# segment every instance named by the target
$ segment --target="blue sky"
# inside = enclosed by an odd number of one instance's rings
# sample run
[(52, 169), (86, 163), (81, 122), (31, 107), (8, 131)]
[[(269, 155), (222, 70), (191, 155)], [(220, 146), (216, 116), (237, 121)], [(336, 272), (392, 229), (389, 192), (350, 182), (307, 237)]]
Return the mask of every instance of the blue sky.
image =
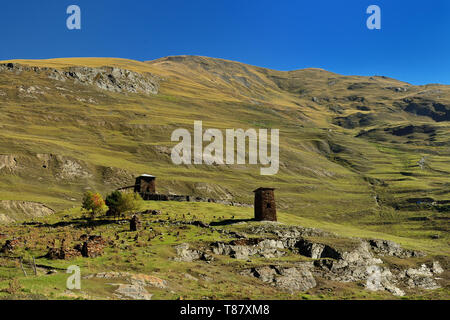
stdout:
[[(13, 59), (37, 59), (61, 57), (117, 57), (141, 60), (151, 60), (170, 55), (193, 54), (228, 59), (280, 70), (291, 70), (312, 67), (317, 67), (343, 74), (374, 75), (385, 75), (415, 84), (438, 83), (450, 84), (450, 1), (446, 0), (381, 0), (309, 1), (295, 0), (290, 1), (242, 0), (174, 0), (170, 1), (138, 0), (3, 0), (0, 9), (0, 60)], [(80, 6), (82, 14), (82, 29), (69, 31), (66, 27), (66, 8), (73, 3)], [(382, 30), (368, 30), (366, 26), (366, 8), (373, 4), (380, 6), (382, 15)]]

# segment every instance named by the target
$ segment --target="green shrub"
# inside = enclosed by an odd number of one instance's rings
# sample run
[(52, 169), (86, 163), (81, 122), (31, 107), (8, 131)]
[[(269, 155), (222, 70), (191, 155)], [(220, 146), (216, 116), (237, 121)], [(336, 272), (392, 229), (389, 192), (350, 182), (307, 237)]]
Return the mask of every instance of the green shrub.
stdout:
[(122, 193), (118, 191), (114, 191), (106, 197), (105, 202), (109, 209), (107, 215), (113, 216), (115, 217), (120, 215), (120, 210), (122, 195)]
[(123, 215), (127, 216), (131, 213), (140, 210), (142, 203), (142, 199), (138, 193), (122, 193), (118, 191), (115, 191), (106, 197), (106, 204), (109, 208), (108, 215), (116, 217)]

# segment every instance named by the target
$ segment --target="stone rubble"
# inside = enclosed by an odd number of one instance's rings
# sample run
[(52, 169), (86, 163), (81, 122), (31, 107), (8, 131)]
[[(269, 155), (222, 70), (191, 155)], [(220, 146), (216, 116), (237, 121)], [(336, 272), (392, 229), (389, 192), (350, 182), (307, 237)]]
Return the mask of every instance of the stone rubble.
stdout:
[(19, 240), (15, 239), (11, 240), (6, 240), (5, 244), (0, 248), (0, 253), (13, 253), (14, 249), (19, 245)]
[(67, 260), (76, 257), (80, 256), (88, 258), (94, 258), (103, 255), (103, 250), (107, 243), (101, 236), (94, 236), (83, 235), (79, 238), (82, 243), (79, 243), (72, 248), (67, 248), (65, 245), (65, 240), (63, 240), (61, 246), (58, 248), (53, 245), (52, 247), (48, 247), (48, 251), (45, 257), (49, 259), (56, 260), (56, 259)]

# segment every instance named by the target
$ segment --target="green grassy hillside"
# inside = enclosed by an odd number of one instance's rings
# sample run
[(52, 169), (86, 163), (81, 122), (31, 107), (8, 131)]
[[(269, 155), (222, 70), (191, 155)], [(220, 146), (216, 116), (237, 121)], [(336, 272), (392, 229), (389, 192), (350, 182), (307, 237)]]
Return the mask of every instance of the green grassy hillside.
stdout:
[[(93, 189), (106, 193), (118, 187), (132, 184), (136, 175), (148, 172), (157, 176), (157, 190), (162, 193), (190, 194), (251, 203), (254, 189), (260, 186), (276, 187), (277, 205), (285, 212), (322, 223), (336, 223), (343, 229), (350, 227), (428, 242), (433, 237), (438, 245), (448, 244), (448, 206), (419, 203), (415, 198), (430, 198), (434, 201), (450, 200), (450, 121), (450, 87), (439, 85), (416, 86), (380, 76), (366, 77), (340, 75), (318, 69), (281, 72), (218, 59), (188, 56), (179, 56), (144, 62), (119, 59), (71, 59), (3, 61), (0, 70), (0, 200), (40, 202), (57, 211), (79, 205), (83, 191)], [(194, 120), (202, 120), (204, 128), (280, 128), (280, 172), (274, 176), (260, 176), (259, 166), (249, 165), (208, 166), (204, 165), (175, 166), (170, 159), (172, 130), (182, 127), (192, 131)], [(126, 70), (126, 79), (137, 77), (136, 88), (155, 87), (158, 93), (124, 88), (127, 84), (112, 72), (112, 77), (97, 70), (106, 66)], [(92, 84), (74, 76), (73, 72), (96, 73)], [(23, 217), (16, 212), (0, 208), (0, 213), (11, 218)], [(68, 73), (64, 77), (54, 70)]]
[[(148, 299), (246, 299), (444, 299), (449, 299), (448, 257), (442, 254), (447, 245), (437, 243), (430, 239), (413, 240), (380, 232), (365, 232), (357, 228), (329, 222), (322, 222), (283, 212), (278, 213), (279, 223), (252, 222), (247, 218), (252, 215), (252, 209), (207, 203), (154, 202), (147, 201), (141, 209), (158, 210), (157, 216), (150, 213), (140, 214), (141, 230), (131, 233), (128, 220), (102, 217), (90, 222), (76, 208), (38, 219), (33, 223), (0, 226), (0, 235), (17, 236), (18, 242), (13, 251), (0, 254), (0, 299)], [(327, 260), (310, 258), (283, 248), (281, 257), (263, 257), (256, 255), (244, 259), (231, 256), (209, 253), (210, 256), (192, 260), (179, 260), (178, 246), (188, 243), (189, 249), (210, 252), (216, 242), (242, 241), (235, 237), (246, 237), (243, 239), (276, 238), (269, 231), (271, 227), (281, 230), (300, 227), (312, 227), (339, 233), (345, 237), (321, 232), (319, 237), (313, 235), (304, 237), (311, 241), (318, 241), (343, 251), (353, 250), (357, 241), (355, 237), (388, 239), (398, 242), (405, 248), (424, 250), (427, 255), (423, 257), (400, 258), (393, 256), (381, 256), (381, 267), (390, 269), (395, 274), (407, 269), (439, 261), (446, 272), (438, 277), (440, 287), (432, 290), (419, 287), (410, 288), (402, 283), (395, 284), (404, 290), (404, 295), (399, 298), (384, 290), (370, 291), (365, 288), (365, 279), (344, 282), (330, 279), (318, 270), (314, 271), (315, 286), (308, 289), (290, 291), (290, 282), (269, 283), (245, 273), (248, 269), (275, 266), (279, 268), (296, 268)], [(100, 235), (106, 242), (103, 255), (89, 258), (78, 256), (57, 261), (48, 257), (49, 247), (72, 248), (86, 235)], [(79, 266), (81, 274), (81, 290), (69, 290), (66, 286), (69, 275), (66, 271), (69, 266)], [(316, 229), (305, 229), (307, 232), (320, 232)], [(295, 279), (289, 279), (295, 286)]]

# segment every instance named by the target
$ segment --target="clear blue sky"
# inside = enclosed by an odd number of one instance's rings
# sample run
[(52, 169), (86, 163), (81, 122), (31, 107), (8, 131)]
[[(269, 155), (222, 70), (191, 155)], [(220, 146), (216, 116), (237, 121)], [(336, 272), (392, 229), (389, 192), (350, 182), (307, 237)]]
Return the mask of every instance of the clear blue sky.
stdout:
[[(340, 0), (321, 1), (243, 0), (157, 0), (2, 0), (0, 8), (0, 60), (26, 58), (38, 59), (60, 57), (117, 57), (141, 60), (151, 60), (170, 55), (190, 54), (222, 58), (280, 70), (291, 70), (310, 67), (317, 67), (343, 74), (374, 75), (385, 75), (416, 84), (435, 83), (450, 84), (450, 0), (444, 0)], [(66, 8), (72, 4), (80, 5), (82, 12), (82, 30), (69, 31), (66, 27)], [(382, 12), (382, 30), (371, 30), (366, 29), (366, 8), (372, 4), (380, 5)]]

